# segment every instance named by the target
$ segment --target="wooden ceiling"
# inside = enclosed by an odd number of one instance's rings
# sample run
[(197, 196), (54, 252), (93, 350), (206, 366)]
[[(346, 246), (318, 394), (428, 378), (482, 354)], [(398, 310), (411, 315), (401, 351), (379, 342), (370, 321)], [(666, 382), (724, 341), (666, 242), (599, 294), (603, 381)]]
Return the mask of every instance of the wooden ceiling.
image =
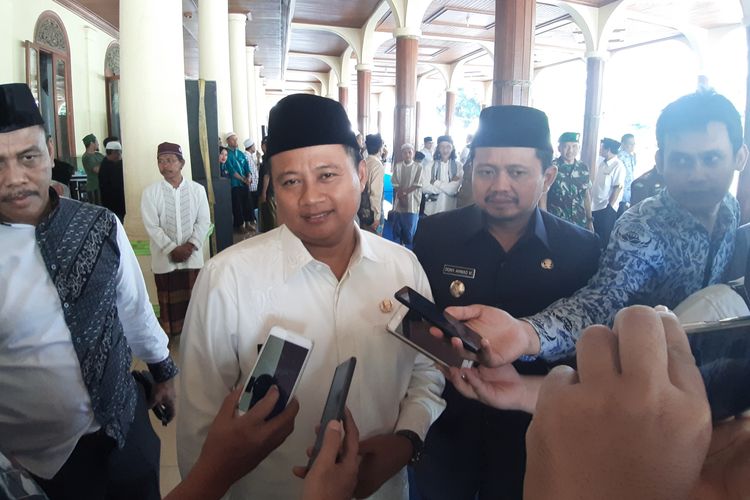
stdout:
[[(281, 78), (285, 70), (291, 71), (297, 82), (314, 81), (298, 72), (327, 73), (331, 69), (321, 61), (288, 53), (306, 53), (340, 57), (349, 45), (337, 35), (325, 31), (289, 28), (291, 20), (295, 22), (353, 28), (362, 27), (376, 10), (382, 0), (229, 0), (229, 12), (252, 13), (252, 20), (247, 23), (247, 44), (257, 46), (255, 63), (263, 65), (263, 76), (275, 80)], [(427, 9), (423, 21), (419, 57), (418, 74), (441, 79), (432, 64), (449, 64), (461, 59), (468, 59), (464, 67), (467, 80), (486, 80), (492, 78), (492, 60), (480, 43), (494, 43), (494, 0), (433, 0)], [(686, 23), (706, 29), (741, 23), (742, 13), (739, 0), (633, 0), (626, 7), (607, 43), (607, 50), (617, 50), (656, 40), (679, 36), (678, 27)], [(581, 58), (585, 52), (585, 42), (580, 28), (562, 8), (537, 0), (535, 45), (533, 53), (535, 69)], [(182, 0), (186, 75), (193, 78), (198, 77), (198, 0)], [(119, 0), (54, 0), (82, 13), (97, 16), (100, 26), (110, 26), (114, 32), (119, 25)], [(395, 81), (395, 40), (389, 39), (377, 49), (373, 79), (373, 87), (393, 85)], [(394, 17), (389, 11), (379, 22), (376, 30), (389, 33), (396, 27)], [(572, 3), (600, 8), (617, 0), (566, 0)], [(352, 85), (357, 81), (352, 63)], [(290, 4), (294, 6), (293, 13), (287, 12)]]

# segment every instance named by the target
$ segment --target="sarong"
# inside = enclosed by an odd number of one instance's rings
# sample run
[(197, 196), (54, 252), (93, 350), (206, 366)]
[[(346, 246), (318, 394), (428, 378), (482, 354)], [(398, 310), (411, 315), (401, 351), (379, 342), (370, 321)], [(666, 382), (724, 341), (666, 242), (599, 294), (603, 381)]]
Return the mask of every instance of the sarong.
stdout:
[(200, 269), (183, 269), (167, 273), (154, 275), (158, 294), (158, 300), (160, 308), (159, 320), (162, 327), (169, 337), (181, 334), (183, 324), (193, 287), (199, 273)]

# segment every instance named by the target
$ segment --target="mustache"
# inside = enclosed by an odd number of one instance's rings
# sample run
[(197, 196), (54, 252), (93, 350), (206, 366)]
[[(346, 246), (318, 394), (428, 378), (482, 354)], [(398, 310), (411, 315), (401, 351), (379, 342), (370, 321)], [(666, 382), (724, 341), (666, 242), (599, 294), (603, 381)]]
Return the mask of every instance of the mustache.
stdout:
[(31, 196), (35, 196), (39, 197), (40, 195), (38, 191), (32, 190), (25, 190), (23, 191), (19, 191), (8, 194), (1, 197), (0, 201), (5, 202), (10, 202), (26, 197)]
[(484, 200), (486, 203), (499, 202), (509, 202), (516, 203), (518, 200), (518, 198), (514, 196), (495, 194), (490, 194), (485, 197)]

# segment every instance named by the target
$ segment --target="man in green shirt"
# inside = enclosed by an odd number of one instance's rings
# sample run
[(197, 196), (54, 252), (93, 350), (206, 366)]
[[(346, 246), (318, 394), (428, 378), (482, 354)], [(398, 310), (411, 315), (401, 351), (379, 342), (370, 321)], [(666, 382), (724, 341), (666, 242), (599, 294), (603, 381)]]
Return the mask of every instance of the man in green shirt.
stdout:
[(552, 214), (585, 229), (593, 230), (591, 210), (590, 188), (591, 184), (588, 166), (576, 159), (579, 151), (579, 133), (567, 132), (560, 135), (558, 149), (560, 156), (552, 162), (558, 169), (558, 173), (548, 192), (543, 195), (539, 203), (539, 207)]
[(99, 152), (99, 146), (97, 138), (92, 133), (83, 138), (83, 142), (86, 148), (86, 152), (82, 155), (82, 164), (87, 176), (86, 187), (88, 198), (87, 202), (95, 204), (101, 205), (101, 195), (98, 176), (102, 160), (106, 157)]

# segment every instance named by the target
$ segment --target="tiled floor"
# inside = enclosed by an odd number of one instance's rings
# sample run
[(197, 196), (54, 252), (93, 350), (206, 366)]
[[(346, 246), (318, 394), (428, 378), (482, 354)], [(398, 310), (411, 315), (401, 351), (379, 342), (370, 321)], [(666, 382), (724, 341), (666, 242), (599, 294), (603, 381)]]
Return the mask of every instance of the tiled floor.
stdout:
[[(176, 438), (176, 425), (173, 420), (166, 428), (150, 411), (149, 414), (152, 425), (161, 442), (160, 473), (161, 494), (164, 496), (179, 483), (181, 479), (177, 465)], [(170, 351), (174, 360), (179, 363), (178, 349), (179, 351), (179, 338), (171, 340), (170, 347)], [(146, 365), (140, 361), (136, 361), (133, 369), (142, 370), (147, 369)]]

